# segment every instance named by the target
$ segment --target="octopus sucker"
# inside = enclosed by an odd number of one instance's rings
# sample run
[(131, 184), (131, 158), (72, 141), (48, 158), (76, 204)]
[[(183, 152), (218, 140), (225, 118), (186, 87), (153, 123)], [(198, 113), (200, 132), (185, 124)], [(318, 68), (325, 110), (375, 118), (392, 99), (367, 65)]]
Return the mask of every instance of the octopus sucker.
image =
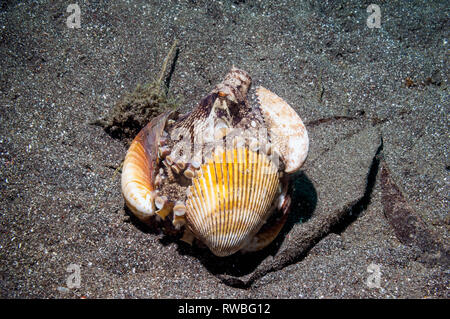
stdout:
[(195, 240), (205, 244), (216, 256), (227, 256), (235, 253), (260, 250), (270, 244), (278, 235), (287, 219), (291, 201), (289, 193), (289, 175), (300, 169), (306, 159), (309, 147), (308, 133), (300, 117), (282, 98), (262, 87), (256, 88), (256, 101), (249, 101), (248, 96), (252, 81), (249, 73), (233, 67), (221, 83), (217, 84), (189, 113), (181, 115), (178, 111), (168, 111), (151, 120), (134, 139), (126, 155), (122, 173), (122, 192), (127, 206), (140, 220), (147, 222), (153, 218), (169, 218), (175, 231), (184, 232), (180, 240), (193, 244)]

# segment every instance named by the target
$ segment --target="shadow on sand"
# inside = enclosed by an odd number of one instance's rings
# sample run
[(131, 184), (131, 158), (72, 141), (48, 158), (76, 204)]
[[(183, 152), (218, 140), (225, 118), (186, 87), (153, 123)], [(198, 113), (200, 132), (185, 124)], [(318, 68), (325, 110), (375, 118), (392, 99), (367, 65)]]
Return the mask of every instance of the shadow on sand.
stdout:
[(194, 256), (214, 275), (226, 275), (238, 277), (252, 273), (264, 259), (277, 253), (285, 237), (296, 223), (303, 223), (310, 219), (315, 209), (317, 202), (317, 193), (311, 181), (304, 172), (299, 172), (291, 177), (290, 191), (292, 202), (288, 218), (281, 232), (273, 242), (261, 251), (243, 254), (237, 253), (227, 257), (218, 257), (213, 254), (203, 245), (197, 241), (191, 246), (179, 240), (182, 234), (174, 230), (169, 219), (158, 223), (145, 224), (138, 220), (126, 206), (125, 211), (130, 217), (130, 222), (140, 230), (146, 233), (159, 234), (163, 234), (160, 241), (163, 245), (167, 245), (171, 243), (178, 243), (177, 249), (180, 254)]

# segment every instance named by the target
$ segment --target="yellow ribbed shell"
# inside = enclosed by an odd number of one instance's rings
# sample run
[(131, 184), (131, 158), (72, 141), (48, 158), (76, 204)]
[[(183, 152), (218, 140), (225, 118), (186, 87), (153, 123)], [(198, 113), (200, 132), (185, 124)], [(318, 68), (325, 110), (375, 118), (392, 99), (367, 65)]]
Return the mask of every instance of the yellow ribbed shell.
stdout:
[(277, 168), (268, 156), (262, 153), (254, 152), (246, 148), (241, 148), (215, 152), (212, 158), (208, 160), (201, 167), (198, 176), (193, 179), (186, 205), (187, 209), (186, 216), (189, 227), (194, 234), (209, 247), (216, 256), (225, 256), (233, 254), (245, 246), (248, 242), (259, 230), (271, 213), (271, 208), (278, 190), (279, 180)]

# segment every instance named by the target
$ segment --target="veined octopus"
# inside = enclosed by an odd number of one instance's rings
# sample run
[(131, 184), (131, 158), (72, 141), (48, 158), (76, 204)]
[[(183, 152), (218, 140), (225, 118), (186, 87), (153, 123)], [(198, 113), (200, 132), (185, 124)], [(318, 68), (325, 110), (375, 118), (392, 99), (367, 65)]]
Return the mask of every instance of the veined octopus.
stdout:
[(154, 218), (170, 218), (175, 229), (184, 232), (183, 240), (192, 243), (195, 238), (205, 244), (216, 256), (227, 256), (239, 251), (256, 251), (265, 247), (275, 239), (286, 221), (291, 201), (288, 193), (289, 175), (299, 170), (306, 158), (309, 146), (308, 134), (300, 117), (284, 100), (263, 87), (256, 88), (256, 102), (252, 107), (247, 98), (252, 81), (248, 73), (233, 67), (225, 77), (190, 113), (183, 115), (176, 111), (168, 111), (153, 119), (134, 139), (126, 155), (122, 172), (122, 191), (126, 204), (139, 219), (146, 222)]

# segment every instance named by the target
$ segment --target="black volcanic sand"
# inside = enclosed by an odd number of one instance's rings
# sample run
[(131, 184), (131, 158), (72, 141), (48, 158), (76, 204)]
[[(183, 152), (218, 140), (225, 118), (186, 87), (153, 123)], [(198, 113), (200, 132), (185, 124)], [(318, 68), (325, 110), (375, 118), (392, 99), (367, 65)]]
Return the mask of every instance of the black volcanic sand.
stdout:
[[(246, 297), (267, 298), (448, 298), (449, 276), (449, 159), (448, 31), (450, 27), (449, 9), (445, 1), (382, 1), (380, 29), (366, 27), (368, 1), (225, 1), (189, 1), (180, 2), (154, 1), (81, 3), (81, 29), (67, 28), (67, 1), (45, 4), (4, 2), (0, 8), (0, 104), (0, 187), (1, 193), (0, 296), (4, 298), (90, 298), (111, 297), (180, 298)], [(137, 86), (154, 81), (175, 38), (179, 40), (179, 52), (170, 83), (170, 93), (181, 98), (181, 111), (189, 111), (234, 65), (251, 73), (255, 86), (263, 85), (287, 100), (305, 120), (310, 138), (310, 153), (305, 165), (292, 184), (293, 208), (283, 234), (268, 249), (255, 254), (216, 258), (200, 247), (192, 247), (141, 224), (127, 214), (120, 191), (120, 174), (114, 174), (127, 150), (124, 142), (109, 135), (93, 122), (106, 117), (119, 100)], [(80, 288), (68, 288), (69, 264), (81, 265)], [(380, 268), (379, 287), (368, 284), (369, 270)]]

